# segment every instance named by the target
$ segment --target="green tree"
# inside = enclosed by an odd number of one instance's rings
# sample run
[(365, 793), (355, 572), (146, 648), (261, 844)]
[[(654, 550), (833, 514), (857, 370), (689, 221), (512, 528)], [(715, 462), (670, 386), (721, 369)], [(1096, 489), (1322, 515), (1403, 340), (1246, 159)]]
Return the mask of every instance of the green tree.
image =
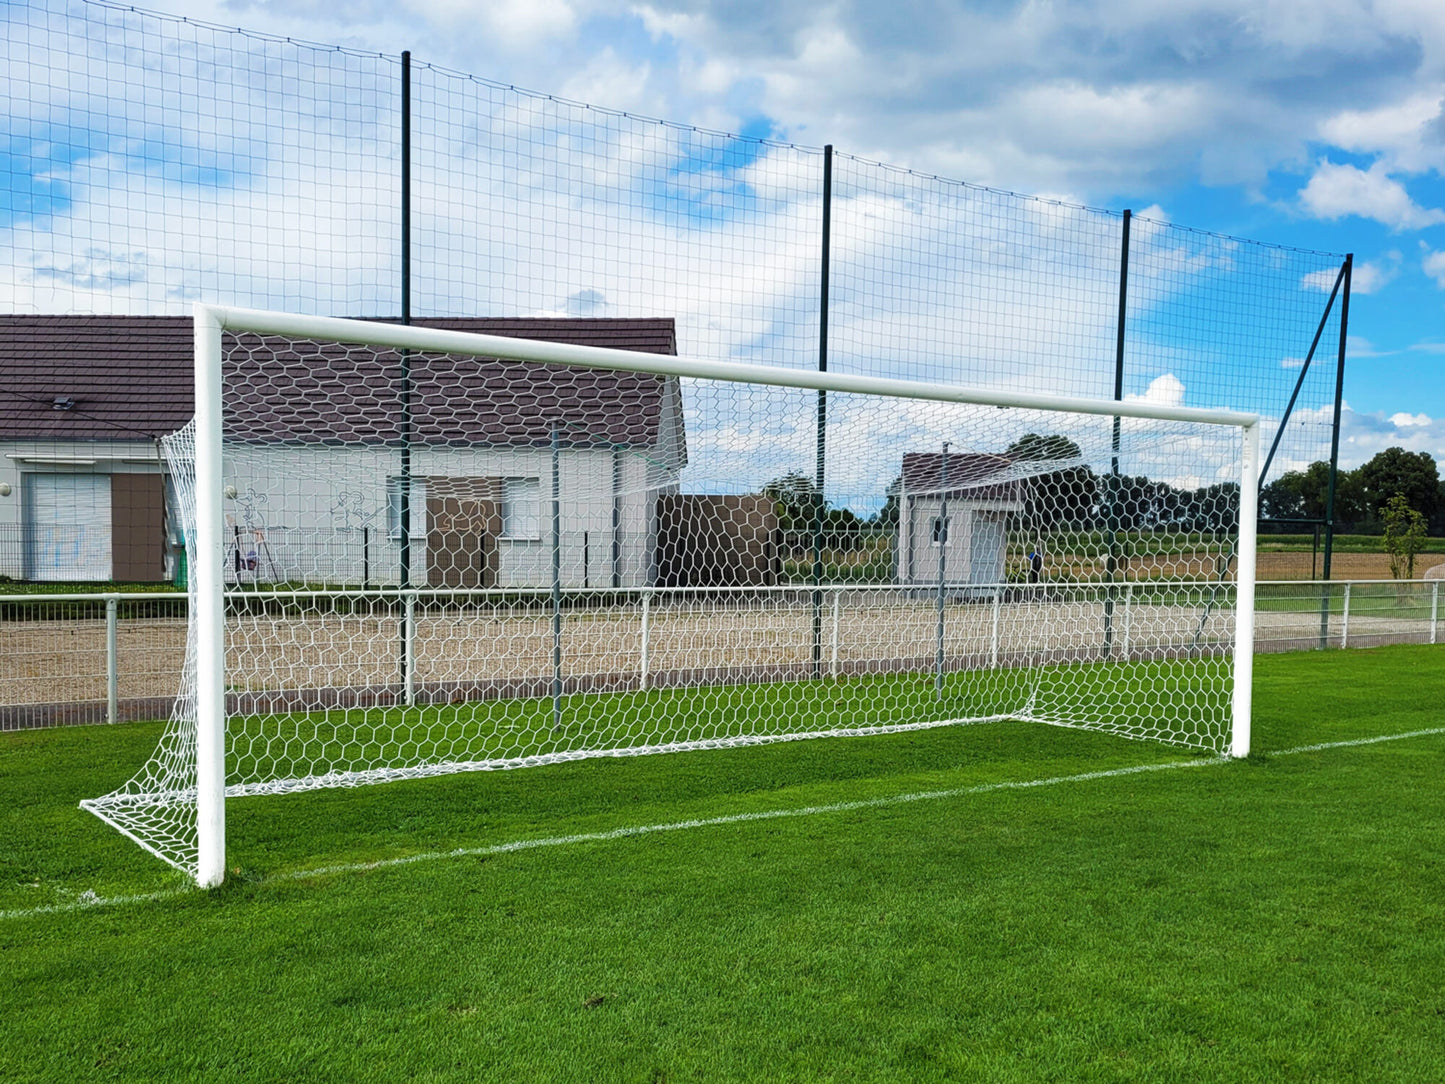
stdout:
[(899, 495), (902, 485), (902, 474), (896, 476), (887, 488), (885, 501), (870, 523), (877, 528), (894, 528), (898, 526), (900, 513), (899, 504)]
[(763, 488), (762, 493), (777, 503), (782, 529), (789, 531), (796, 531), (813, 528), (817, 518), (826, 508), (826, 501), (817, 489), (814, 479), (798, 471), (792, 471), (767, 483)]
[[(1326, 514), (1330, 471), (1328, 461), (1316, 461), (1302, 471), (1286, 472), (1262, 489), (1260, 496), (1262, 515), (1267, 518), (1324, 520)], [(1338, 530), (1352, 527), (1368, 521), (1371, 511), (1365, 497), (1359, 471), (1340, 471), (1336, 477), (1335, 518)]]
[(1428, 518), (1435, 510), (1440, 496), (1440, 480), (1437, 466), (1432, 456), (1426, 452), (1410, 453), (1399, 447), (1391, 447), (1377, 454), (1358, 470), (1367, 504), (1376, 515), (1380, 515), (1393, 497), (1402, 496), (1409, 507)]
[(1003, 454), (1015, 462), (1041, 463), (1051, 461), (1059, 463), (1062, 468), (1035, 475), (1025, 485), (1026, 516), (1030, 522), (1046, 527), (1082, 528), (1091, 525), (1099, 496), (1099, 480), (1092, 468), (1083, 461), (1082, 450), (1076, 442), (1061, 434), (1044, 435), (1028, 433), (1011, 444)]
[(1426, 538), (1426, 521), (1424, 516), (1410, 505), (1403, 495), (1397, 494), (1387, 500), (1380, 514), (1384, 525), (1384, 545), (1389, 556), (1392, 577), (1396, 579), (1414, 579), (1414, 558), (1423, 548)]

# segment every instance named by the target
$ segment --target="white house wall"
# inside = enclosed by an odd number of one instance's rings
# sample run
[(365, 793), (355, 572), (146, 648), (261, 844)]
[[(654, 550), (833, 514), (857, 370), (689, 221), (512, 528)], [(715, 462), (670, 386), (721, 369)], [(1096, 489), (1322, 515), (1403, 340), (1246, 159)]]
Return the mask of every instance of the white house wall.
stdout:
[[(155, 445), (145, 441), (65, 441), (46, 440), (15, 442), (0, 445), (0, 493), (8, 485), (9, 493), (0, 497), (0, 575), (16, 579), (26, 578), (32, 572), (26, 566), (25, 504), (29, 476), (41, 474), (84, 474), (93, 475), (162, 473)], [(80, 550), (110, 553), (110, 523), (82, 527), (78, 521), (73, 527), (76, 536), (52, 540), (52, 544), (63, 544)], [(82, 531), (102, 533), (103, 538), (81, 538), (78, 533)], [(61, 522), (61, 535), (66, 525)]]
[[(400, 582), (400, 541), (390, 537), (387, 512), (387, 481), (401, 475), (398, 449), (257, 446), (228, 446), (225, 483), (236, 490), (236, 498), (227, 501), (228, 528), (235, 528), (244, 557), (255, 551), (259, 578), (328, 582), (394, 584)], [(559, 453), (561, 581), (565, 586), (642, 586), (649, 582), (650, 537), (657, 456), (621, 451), (616, 582), (614, 578), (614, 453), (611, 449), (564, 449)], [(546, 448), (414, 448), (411, 455), (411, 476), (534, 478), (540, 483), (540, 537), (532, 540), (501, 538), (498, 543), (497, 586), (549, 586), (552, 579), (551, 452)], [(411, 582), (424, 585), (427, 575), (425, 506), (412, 509)], [(675, 472), (663, 479), (675, 486)]]

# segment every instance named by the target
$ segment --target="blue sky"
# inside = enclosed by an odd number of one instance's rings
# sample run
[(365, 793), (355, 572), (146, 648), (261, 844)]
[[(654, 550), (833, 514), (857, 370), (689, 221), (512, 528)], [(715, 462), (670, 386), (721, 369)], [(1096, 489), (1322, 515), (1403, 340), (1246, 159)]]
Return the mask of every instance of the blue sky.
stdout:
[[(1111, 209), (1131, 208), (1177, 223), (1300, 248), (1356, 253), (1344, 458), (1349, 465), (1392, 443), (1445, 456), (1445, 5), (1437, 0), (1027, 0), (1023, 2), (706, 2), (579, 0), (174, 0), (156, 6), (187, 18), (391, 55), (409, 47), (418, 60), (579, 101), (688, 124), (840, 150), (942, 176)], [(264, 135), (236, 128), (224, 143), (197, 136), (198, 153), (163, 171), (169, 184), (219, 184), (257, 158)], [(80, 275), (88, 282), (126, 283), (157, 257), (129, 246), (95, 243)], [(55, 178), (34, 191), (13, 184), (0, 218), (22, 201), (63, 213), (72, 198), (73, 151), (60, 148)], [(141, 141), (129, 152), (149, 170), (158, 159)], [(9, 144), (0, 147), (0, 168), (11, 169)]]

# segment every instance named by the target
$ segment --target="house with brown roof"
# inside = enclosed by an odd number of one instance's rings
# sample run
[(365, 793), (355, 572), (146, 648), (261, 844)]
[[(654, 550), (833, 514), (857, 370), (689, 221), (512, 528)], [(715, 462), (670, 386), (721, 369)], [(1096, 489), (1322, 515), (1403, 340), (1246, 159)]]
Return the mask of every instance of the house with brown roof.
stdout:
[(991, 453), (905, 453), (898, 487), (899, 517), (896, 552), (899, 583), (938, 585), (941, 573), (945, 584), (991, 585), (1006, 582), (1010, 521), (1024, 510), (1022, 485), (1008, 457)]
[[(225, 488), (233, 573), (237, 581), (399, 584), (405, 553), (407, 582), (443, 587), (549, 585), (555, 559), (565, 586), (630, 587), (653, 582), (657, 496), (674, 492), (687, 457), (680, 390), (675, 378), (468, 358), (402, 355), (394, 351), (239, 336), (229, 341), (225, 357)], [(184, 317), (76, 316), (0, 316), (0, 573), (17, 579), (159, 581), (176, 573), (188, 479), (183, 461), (168, 463), (164, 447), (193, 415), (192, 324)], [(424, 326), (668, 354), (677, 353), (671, 319), (454, 319), (416, 321)], [(559, 484), (559, 531), (552, 530), (552, 478)]]

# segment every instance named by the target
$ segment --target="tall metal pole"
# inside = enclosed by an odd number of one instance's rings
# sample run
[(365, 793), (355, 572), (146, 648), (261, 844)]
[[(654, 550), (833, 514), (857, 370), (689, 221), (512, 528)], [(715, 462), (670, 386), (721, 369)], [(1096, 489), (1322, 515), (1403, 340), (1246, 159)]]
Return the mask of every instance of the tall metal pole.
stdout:
[[(820, 677), (822, 668), (822, 551), (825, 504), (824, 499), (826, 452), (827, 391), (818, 389), (816, 403), (815, 487), (813, 534), (812, 661), (812, 677)], [(827, 372), (832, 173), (833, 147), (827, 144), (824, 148), (823, 171), (821, 259), (820, 274), (820, 330), (818, 372)]]
[(1338, 347), (1330, 464), (1327, 493), (1324, 555), (1323, 562), (1323, 578), (1328, 581), (1331, 577), (1331, 564), (1335, 518), (1335, 500), (1343, 394), (1353, 254), (1346, 254), (1344, 266), (1344, 279)]
[(562, 725), (562, 651), (561, 628), (561, 526), (560, 503), (560, 426), (554, 423), (551, 433), (551, 546), (552, 584), (551, 598), (552, 604), (552, 674), (553, 730), (560, 730)]
[(940, 511), (937, 534), (939, 548), (938, 565), (936, 651), (936, 667), (935, 690), (937, 696), (942, 696), (945, 661), (945, 606), (946, 552), (950, 534), (948, 516), (948, 466), (949, 442), (943, 442), (940, 464)]
[[(1325, 513), (1325, 533), (1322, 576), (1327, 581), (1331, 579), (1332, 552), (1335, 523), (1335, 503), (1344, 380), (1349, 307), (1351, 289), (1353, 253), (1345, 256), (1340, 328), (1338, 346), (1330, 462)], [(1320, 628), (1321, 647), (1325, 646), (1328, 640), (1329, 588), (1324, 588), (1321, 599)]]
[[(1116, 414), (1112, 420), (1111, 471), (1107, 486), (1106, 513), (1106, 579), (1109, 585), (1106, 592), (1104, 612), (1104, 653), (1111, 656), (1113, 648), (1113, 616), (1115, 604), (1115, 582), (1118, 563), (1118, 506), (1120, 483), (1121, 418)], [(1115, 362), (1114, 401), (1122, 401), (1126, 328), (1128, 274), (1132, 210), (1126, 209), (1123, 213)]]
[[(400, 382), (399, 391), (401, 452), (399, 490), (400, 561), (399, 578), (401, 588), (405, 589), (411, 586), (412, 466), (412, 387), (409, 349), (400, 350)], [(401, 88), (401, 322), (408, 325), (411, 320), (410, 290), (411, 234), (411, 60), (409, 50), (402, 53)], [(414, 641), (411, 611), (404, 611), (400, 658), (400, 669), (403, 686), (414, 671), (411, 656)]]

